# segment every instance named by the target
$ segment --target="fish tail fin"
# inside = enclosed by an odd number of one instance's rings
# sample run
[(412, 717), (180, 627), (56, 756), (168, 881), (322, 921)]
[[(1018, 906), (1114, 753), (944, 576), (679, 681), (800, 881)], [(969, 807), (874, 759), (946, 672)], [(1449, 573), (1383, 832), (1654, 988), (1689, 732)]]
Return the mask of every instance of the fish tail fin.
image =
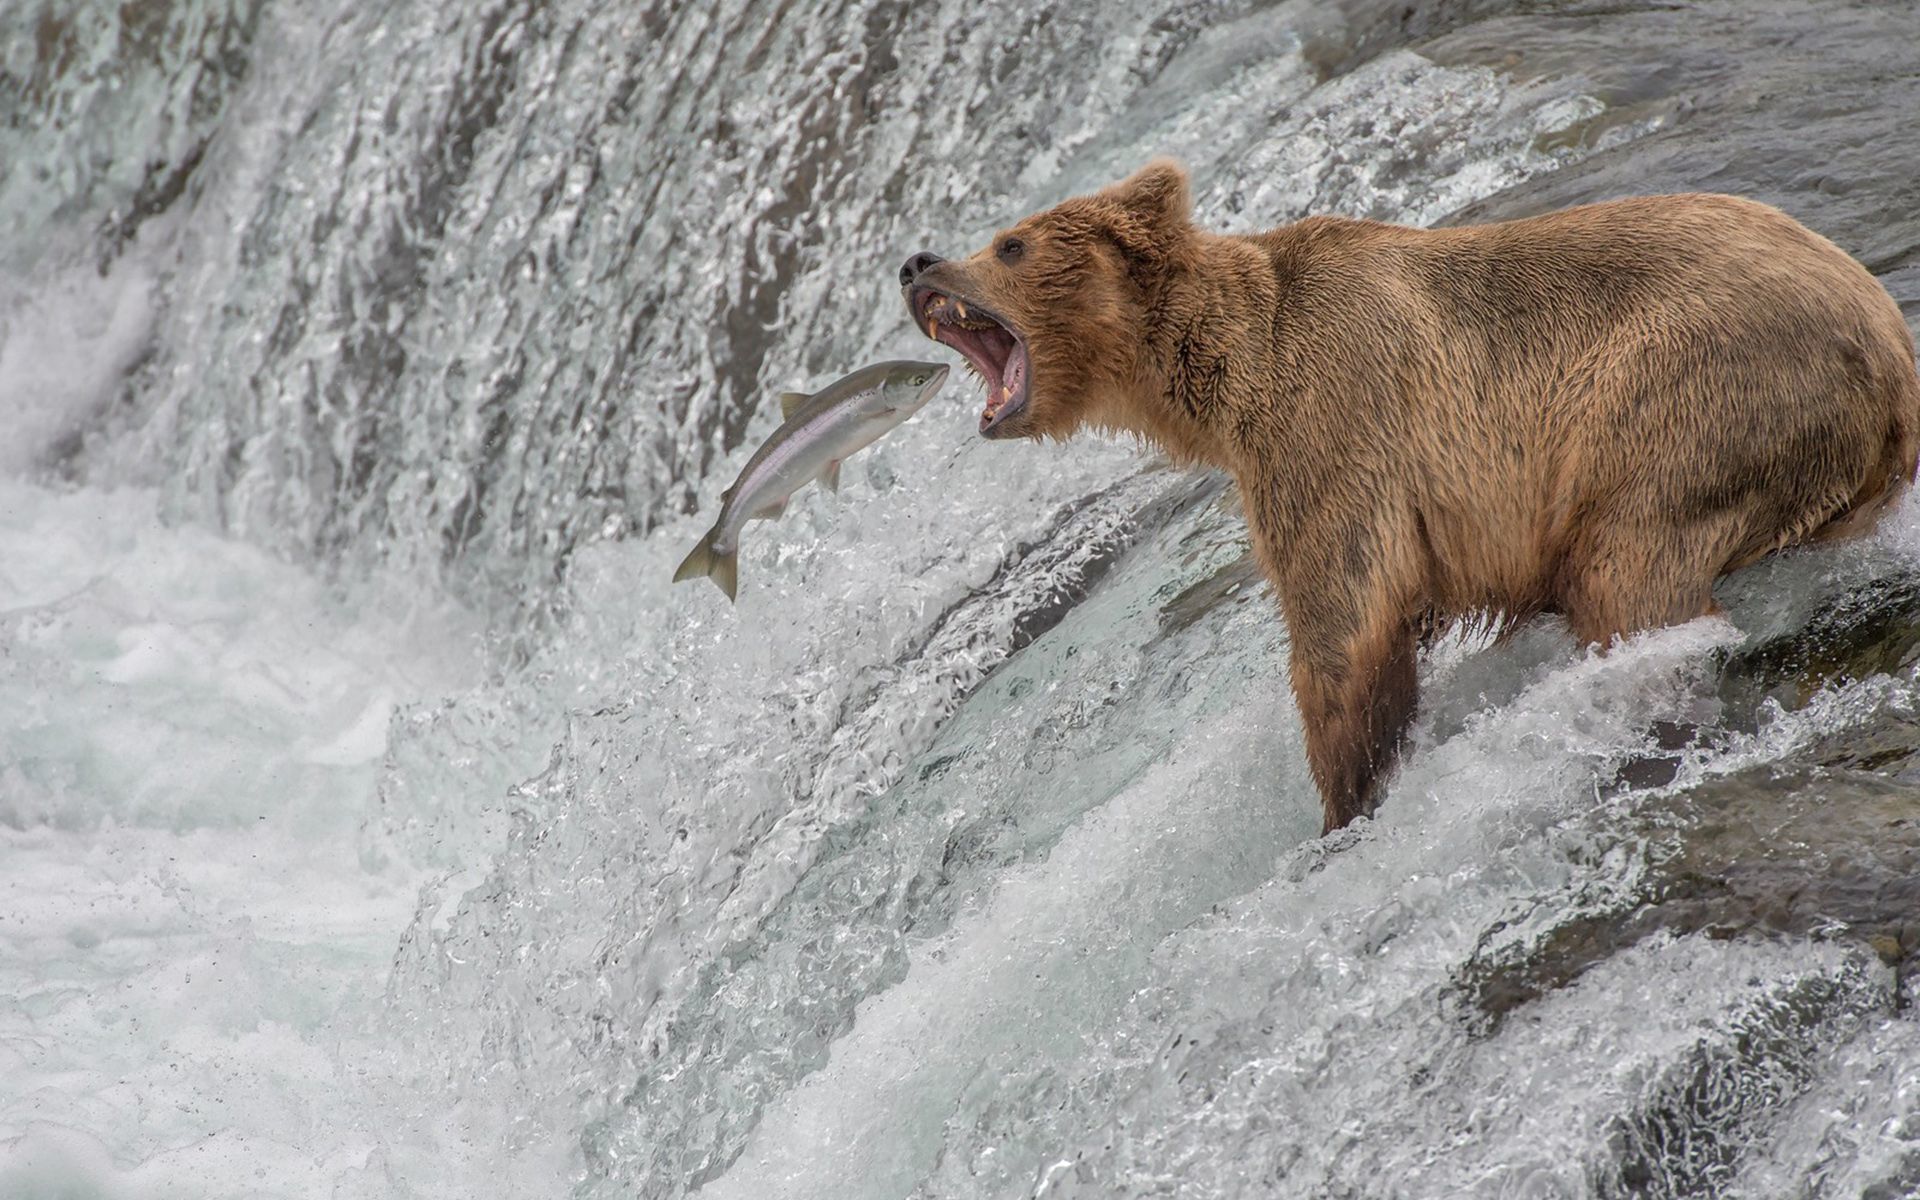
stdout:
[(702, 577), (711, 578), (732, 601), (737, 597), (738, 565), (737, 551), (722, 554), (714, 550), (712, 544), (713, 535), (711, 531), (703, 536), (678, 567), (673, 577), (675, 583)]
[(731, 603), (736, 599), (738, 579), (738, 556), (736, 551), (724, 554), (715, 553), (710, 555), (709, 575), (727, 596)]
[(709, 574), (712, 555), (708, 535), (701, 538), (679, 565), (673, 576), (673, 582), (677, 583)]

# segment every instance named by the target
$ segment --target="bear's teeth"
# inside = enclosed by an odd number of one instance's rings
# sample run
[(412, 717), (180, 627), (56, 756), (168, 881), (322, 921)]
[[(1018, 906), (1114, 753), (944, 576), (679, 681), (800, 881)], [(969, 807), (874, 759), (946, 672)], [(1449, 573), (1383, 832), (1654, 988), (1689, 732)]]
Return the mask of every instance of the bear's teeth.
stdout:
[(958, 315), (963, 321), (967, 316), (967, 310), (963, 301), (954, 300), (954, 306)]

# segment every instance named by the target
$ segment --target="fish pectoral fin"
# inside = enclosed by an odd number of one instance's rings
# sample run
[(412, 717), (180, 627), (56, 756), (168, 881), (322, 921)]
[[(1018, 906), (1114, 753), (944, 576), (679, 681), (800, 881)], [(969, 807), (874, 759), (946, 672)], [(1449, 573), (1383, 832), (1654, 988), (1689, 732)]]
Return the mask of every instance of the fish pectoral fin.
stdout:
[(782, 515), (787, 505), (787, 498), (780, 498), (765, 505), (751, 514), (753, 518), (767, 520), (775, 519)]
[(831, 492), (839, 492), (841, 464), (840, 460), (832, 460), (817, 477), (822, 487)]
[(812, 397), (807, 394), (795, 392), (786, 392), (779, 395), (779, 399), (782, 409), (783, 419), (791, 419), (797, 410)]

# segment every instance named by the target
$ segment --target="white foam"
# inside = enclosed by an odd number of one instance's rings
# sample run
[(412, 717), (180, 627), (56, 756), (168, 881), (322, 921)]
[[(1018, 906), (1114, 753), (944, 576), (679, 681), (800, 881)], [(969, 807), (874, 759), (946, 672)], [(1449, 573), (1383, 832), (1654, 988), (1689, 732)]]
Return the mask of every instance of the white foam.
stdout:
[(0, 287), (0, 474), (14, 474), (35, 464), (55, 442), (70, 434), (111, 399), (125, 372), (145, 346), (153, 321), (154, 274), (142, 257), (122, 254), (104, 274), (87, 265), (47, 273), (23, 286)]
[(358, 598), (357, 617), (319, 580), (252, 547), (160, 522), (151, 492), (63, 492), (0, 479), (0, 1110), (0, 1197), (183, 1197), (328, 1194), (379, 1145), (354, 1097), (379, 1045), (364, 1041), (394, 945), (412, 912), (420, 875), (402, 864), (366, 865), (355, 846), (376, 800), (375, 783), (397, 699), (427, 696), (465, 683), (475, 671), (473, 623), (456, 609)]

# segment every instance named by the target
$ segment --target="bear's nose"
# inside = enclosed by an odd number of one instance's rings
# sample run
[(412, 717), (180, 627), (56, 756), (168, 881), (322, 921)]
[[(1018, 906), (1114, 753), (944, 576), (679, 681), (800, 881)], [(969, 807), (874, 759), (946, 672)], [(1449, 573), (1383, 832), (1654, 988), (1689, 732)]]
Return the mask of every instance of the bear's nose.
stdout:
[(911, 284), (916, 277), (932, 266), (944, 260), (938, 255), (923, 250), (909, 258), (900, 270), (900, 280), (903, 287)]

